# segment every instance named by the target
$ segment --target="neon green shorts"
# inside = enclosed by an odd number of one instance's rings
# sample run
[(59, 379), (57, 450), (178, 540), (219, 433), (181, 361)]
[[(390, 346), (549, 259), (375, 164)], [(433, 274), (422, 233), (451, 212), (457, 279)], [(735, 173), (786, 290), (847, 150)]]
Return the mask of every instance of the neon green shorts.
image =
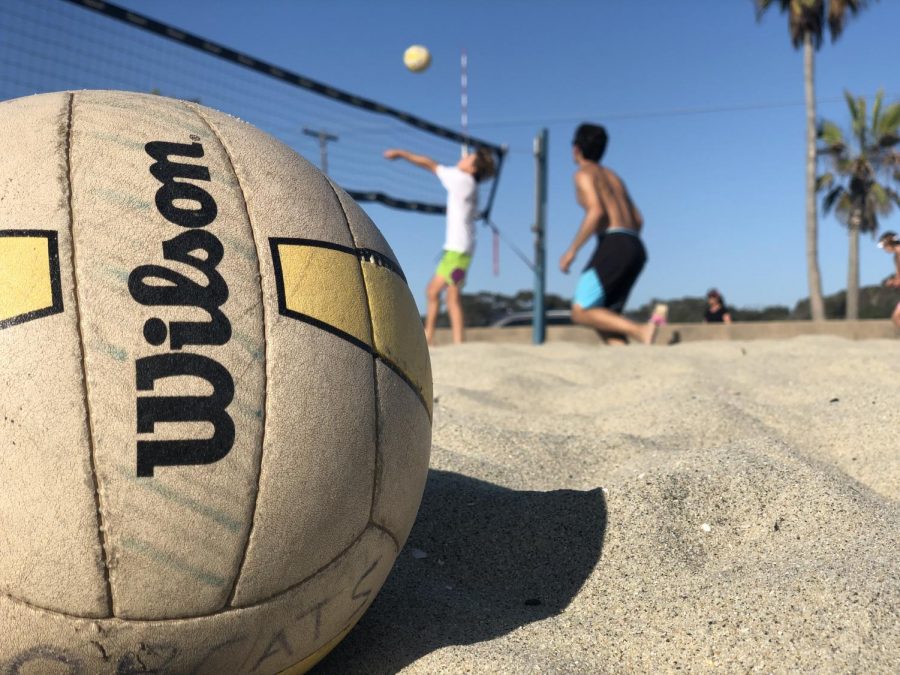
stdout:
[(464, 285), (466, 274), (472, 260), (472, 256), (461, 252), (445, 250), (436, 270), (436, 274), (445, 280), (449, 285), (461, 288)]

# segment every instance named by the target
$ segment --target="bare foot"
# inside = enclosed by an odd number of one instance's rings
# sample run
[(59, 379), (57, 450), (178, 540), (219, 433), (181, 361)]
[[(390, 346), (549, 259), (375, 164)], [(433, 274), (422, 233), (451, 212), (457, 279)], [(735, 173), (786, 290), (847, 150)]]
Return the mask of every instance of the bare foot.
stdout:
[(659, 326), (658, 324), (651, 321), (640, 326), (640, 335), (639, 339), (642, 344), (649, 345), (654, 343)]
[(641, 326), (640, 339), (643, 344), (649, 345), (654, 343), (659, 327), (667, 322), (668, 307), (665, 303), (660, 303), (655, 306), (652, 315), (648, 323)]

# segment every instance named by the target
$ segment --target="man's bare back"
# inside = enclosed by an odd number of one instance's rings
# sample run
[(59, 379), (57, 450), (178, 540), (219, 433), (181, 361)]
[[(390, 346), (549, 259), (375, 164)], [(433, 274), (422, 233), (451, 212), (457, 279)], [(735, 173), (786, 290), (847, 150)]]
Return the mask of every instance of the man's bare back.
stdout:
[(609, 168), (595, 164), (587, 164), (579, 167), (575, 174), (576, 194), (578, 203), (587, 210), (598, 201), (602, 211), (598, 232), (602, 232), (608, 229), (625, 229), (640, 233), (644, 221), (641, 214), (631, 198), (621, 178)]
[(578, 167), (574, 175), (577, 202), (584, 208), (584, 216), (571, 245), (560, 258), (560, 270), (567, 274), (579, 249), (591, 239), (595, 239), (597, 245), (578, 281), (572, 306), (572, 321), (595, 328), (607, 344), (626, 344), (627, 337), (647, 344), (654, 340), (657, 322), (640, 325), (621, 315), (629, 294), (648, 258), (640, 236), (643, 218), (630, 196), (622, 180), (611, 170), (600, 164), (607, 142), (606, 129), (586, 122), (576, 129), (572, 151), (573, 160)]

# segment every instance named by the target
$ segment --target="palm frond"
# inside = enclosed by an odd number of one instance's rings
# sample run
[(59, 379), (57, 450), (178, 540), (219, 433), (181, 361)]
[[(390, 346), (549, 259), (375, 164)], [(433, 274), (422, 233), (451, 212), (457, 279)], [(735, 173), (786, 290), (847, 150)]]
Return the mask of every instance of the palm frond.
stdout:
[(853, 132), (861, 148), (866, 146), (866, 134), (868, 126), (868, 122), (866, 114), (867, 108), (867, 104), (865, 98), (861, 96), (857, 98), (857, 109), (858, 115), (852, 119)]
[(884, 187), (885, 192), (888, 198), (893, 202), (896, 207), (900, 208), (900, 193), (896, 192), (896, 191), (889, 187)]
[(829, 191), (827, 195), (823, 198), (822, 205), (824, 214), (828, 214), (834, 207), (837, 201), (843, 197), (847, 197), (846, 189), (842, 185), (838, 185)]
[(779, 2), (783, 11), (787, 10), (789, 14), (789, 30), (793, 45), (796, 49), (802, 46), (806, 35), (810, 36), (815, 50), (820, 48), (824, 31), (824, 0), (789, 0), (785, 2)]
[[(762, 16), (773, 6), (778, 7), (781, 12), (788, 14), (788, 28), (792, 43), (795, 48), (799, 48), (803, 45), (805, 36), (809, 35), (816, 50), (821, 46), (826, 23), (825, 0), (754, 0), (757, 20), (761, 20)], [(842, 0), (844, 1), (857, 2), (862, 0)]]
[(848, 15), (855, 15), (866, 6), (868, 0), (830, 0), (828, 10), (828, 24), (832, 42), (836, 41), (840, 36), (849, 17)]
[(755, 9), (756, 16), (757, 20), (761, 20), (762, 17), (765, 13), (771, 6), (773, 4), (773, 0), (753, 0)]
[(879, 220), (877, 212), (867, 210), (857, 227), (860, 233), (868, 234), (877, 232), (880, 226)]
[(853, 201), (849, 194), (846, 191), (837, 196), (834, 205), (834, 213), (838, 220), (843, 224), (849, 226), (854, 208)]
[(880, 118), (878, 126), (873, 125), (873, 131), (877, 134), (886, 134), (891, 133), (896, 134), (900, 128), (900, 103), (895, 102), (887, 107)]
[(826, 173), (817, 177), (815, 187), (816, 191), (819, 192), (831, 189), (834, 183), (834, 175), (830, 172), (826, 172)]
[(885, 216), (889, 215), (893, 207), (893, 205), (885, 189), (882, 185), (875, 183), (871, 188), (869, 194), (871, 205), (874, 211), (880, 215)]
[(817, 136), (828, 146), (842, 145), (846, 145), (842, 131), (838, 125), (828, 120), (822, 120), (819, 125)]
[(865, 233), (877, 231), (879, 226), (878, 217), (882, 210), (882, 206), (873, 192), (869, 191), (862, 202), (858, 206), (860, 218), (858, 226), (860, 231)]
[(844, 90), (844, 97), (848, 107), (850, 113), (850, 117), (852, 121), (856, 120), (858, 116), (857, 100), (848, 90)]
[(757, 20), (761, 19), (762, 16), (772, 5), (776, 4), (780, 5), (780, 9), (782, 12), (786, 10), (790, 4), (791, 0), (753, 0), (756, 8)]
[(900, 142), (900, 136), (892, 133), (888, 133), (878, 136), (877, 149), (882, 150), (891, 148)]
[(855, 167), (855, 161), (845, 154), (844, 154), (834, 157), (834, 165), (837, 172), (842, 175), (848, 176), (853, 174)]
[(873, 107), (871, 121), (871, 129), (873, 134), (877, 137), (880, 121), (880, 116), (884, 95), (884, 90), (880, 88), (876, 95)]
[(819, 128), (817, 134), (822, 143), (816, 150), (819, 155), (831, 157), (832, 161), (838, 162), (846, 155), (847, 149), (847, 144), (844, 138), (844, 133), (838, 125), (828, 120), (822, 120), (819, 124)]

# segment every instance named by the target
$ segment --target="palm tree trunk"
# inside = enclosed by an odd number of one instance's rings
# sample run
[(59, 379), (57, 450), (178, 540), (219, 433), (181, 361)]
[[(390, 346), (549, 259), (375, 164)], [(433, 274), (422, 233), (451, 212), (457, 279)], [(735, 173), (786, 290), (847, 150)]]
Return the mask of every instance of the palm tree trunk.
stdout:
[(821, 321), (825, 319), (825, 314), (820, 271), (818, 261), (817, 241), (816, 182), (816, 106), (814, 86), (814, 54), (811, 32), (806, 32), (804, 39), (804, 70), (807, 125), (806, 202), (806, 252), (811, 314), (814, 321)]
[(849, 250), (848, 273), (846, 304), (846, 313), (845, 318), (848, 320), (855, 320), (859, 318), (859, 227), (851, 224), (848, 228), (849, 236)]

